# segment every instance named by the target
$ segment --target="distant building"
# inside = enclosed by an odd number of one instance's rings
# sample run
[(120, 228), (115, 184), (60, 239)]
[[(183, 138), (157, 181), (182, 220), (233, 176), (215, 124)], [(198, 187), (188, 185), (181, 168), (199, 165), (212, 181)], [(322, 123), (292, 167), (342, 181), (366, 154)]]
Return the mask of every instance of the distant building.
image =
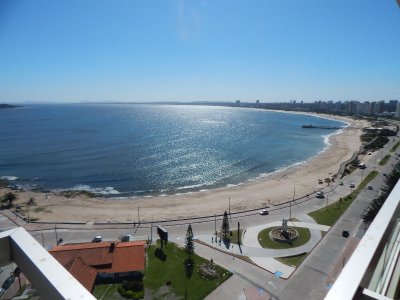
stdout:
[(241, 103), (240, 104), (240, 100), (236, 100), (236, 106), (238, 106), (239, 107)]
[(395, 117), (398, 118), (400, 118), (400, 102), (398, 102), (397, 105)]

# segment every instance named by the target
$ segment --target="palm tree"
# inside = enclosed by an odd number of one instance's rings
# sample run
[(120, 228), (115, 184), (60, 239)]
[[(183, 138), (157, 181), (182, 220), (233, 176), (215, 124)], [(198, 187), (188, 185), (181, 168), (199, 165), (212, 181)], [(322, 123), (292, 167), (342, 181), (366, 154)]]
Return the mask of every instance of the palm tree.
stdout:
[(327, 183), (328, 187), (330, 185), (331, 181), (332, 180), (328, 177), (324, 179), (325, 183)]
[(12, 206), (13, 201), (17, 199), (16, 195), (14, 193), (10, 192), (6, 193), (3, 197), (3, 201), (8, 202), (9, 206), (9, 207), (13, 207)]

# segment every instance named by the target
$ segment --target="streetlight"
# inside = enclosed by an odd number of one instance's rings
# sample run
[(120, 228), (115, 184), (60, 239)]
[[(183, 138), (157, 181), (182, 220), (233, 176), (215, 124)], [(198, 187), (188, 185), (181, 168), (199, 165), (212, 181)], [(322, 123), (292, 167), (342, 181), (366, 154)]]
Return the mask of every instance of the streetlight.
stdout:
[(328, 199), (328, 194), (326, 194), (326, 210), (327, 212)]
[(230, 204), (230, 197), (229, 200), (229, 214), (230, 220), (231, 222), (231, 217)]

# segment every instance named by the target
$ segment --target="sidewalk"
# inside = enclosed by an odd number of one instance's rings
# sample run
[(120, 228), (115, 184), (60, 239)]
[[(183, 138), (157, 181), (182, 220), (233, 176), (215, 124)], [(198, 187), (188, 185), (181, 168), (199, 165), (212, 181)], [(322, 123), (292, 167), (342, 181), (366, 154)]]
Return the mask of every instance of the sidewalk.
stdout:
[(211, 234), (205, 234), (194, 237), (210, 247), (228, 254), (234, 255), (247, 256), (255, 263), (261, 267), (277, 275), (282, 278), (287, 278), (294, 272), (295, 268), (282, 263), (272, 258), (277, 257), (284, 257), (297, 255), (310, 252), (321, 239), (321, 231), (328, 231), (330, 227), (328, 226), (305, 222), (291, 222), (290, 226), (309, 228), (311, 233), (310, 240), (305, 244), (301, 246), (289, 249), (275, 249), (263, 248), (258, 241), (258, 236), (259, 232), (266, 228), (282, 226), (282, 222), (272, 222), (266, 224), (247, 228), (242, 238), (242, 246), (222, 242), (218, 244), (215, 240), (215, 235)]

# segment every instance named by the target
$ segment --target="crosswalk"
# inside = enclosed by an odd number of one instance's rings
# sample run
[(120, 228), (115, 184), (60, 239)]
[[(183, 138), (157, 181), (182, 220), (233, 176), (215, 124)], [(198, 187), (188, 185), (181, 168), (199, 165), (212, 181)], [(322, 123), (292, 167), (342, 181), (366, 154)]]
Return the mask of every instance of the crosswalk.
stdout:
[(2, 217), (0, 217), (0, 223), (2, 221), (6, 221), (8, 218), (4, 216)]

